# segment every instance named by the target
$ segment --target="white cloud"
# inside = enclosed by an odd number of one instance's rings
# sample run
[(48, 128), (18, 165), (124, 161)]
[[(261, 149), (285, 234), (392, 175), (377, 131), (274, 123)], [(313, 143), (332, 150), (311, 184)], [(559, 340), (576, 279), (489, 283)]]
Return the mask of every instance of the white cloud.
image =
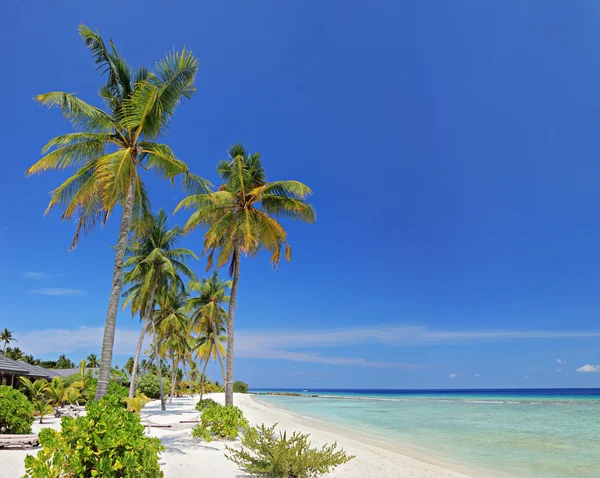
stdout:
[(474, 377), (478, 378), (476, 377), (480, 377), (480, 374), (479, 373), (475, 373), (474, 376)]
[[(54, 329), (27, 331), (15, 333), (19, 338), (19, 346), (29, 354), (38, 355), (54, 353), (66, 353), (79, 350), (92, 351), (100, 351), (104, 327), (81, 327), (77, 329)], [(377, 368), (422, 369), (429, 368), (423, 365), (388, 362), (373, 361), (357, 357), (342, 357), (328, 356), (315, 351), (296, 351), (264, 347), (264, 344), (253, 344), (253, 337), (240, 332), (236, 336), (236, 358), (252, 358), (285, 360), (297, 362), (317, 363), (333, 365), (359, 366)], [(122, 329), (118, 328), (115, 335), (114, 353), (120, 355), (133, 355), (139, 335), (139, 330)], [(48, 340), (40, 340), (41, 337)]]
[(528, 376), (523, 376), (522, 379), (526, 379), (525, 380), (529, 378)]
[(24, 278), (37, 280), (46, 278), (48, 275), (47, 273), (39, 272), (25, 272), (23, 275)]
[(600, 365), (595, 365), (587, 364), (575, 370), (578, 372), (585, 373), (596, 372), (600, 372)]
[(448, 375), (448, 378), (452, 379), (457, 377), (457, 373), (452, 373)]
[(72, 288), (39, 288), (41, 289), (36, 289), (29, 291), (33, 294), (51, 296), (77, 296), (88, 295), (84, 290)]
[(556, 361), (559, 364), (565, 365), (567, 362), (557, 358)]
[(563, 369), (564, 368), (560, 368), (555, 371), (560, 372), (563, 370)]

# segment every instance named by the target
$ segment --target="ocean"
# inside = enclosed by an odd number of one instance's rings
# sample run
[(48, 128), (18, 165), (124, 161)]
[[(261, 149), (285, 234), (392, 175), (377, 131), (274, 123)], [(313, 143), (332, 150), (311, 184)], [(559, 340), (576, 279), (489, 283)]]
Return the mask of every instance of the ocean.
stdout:
[[(413, 448), (446, 462), (458, 464), (467, 468), (518, 477), (566, 478), (571, 477), (600, 477), (600, 389), (441, 390), (342, 390), (310, 389), (306, 390), (272, 390), (268, 391), (302, 393), (301, 397), (272, 396), (258, 395), (259, 400), (304, 416), (320, 419), (375, 436), (392, 444)], [(251, 390), (260, 393), (267, 390)]]

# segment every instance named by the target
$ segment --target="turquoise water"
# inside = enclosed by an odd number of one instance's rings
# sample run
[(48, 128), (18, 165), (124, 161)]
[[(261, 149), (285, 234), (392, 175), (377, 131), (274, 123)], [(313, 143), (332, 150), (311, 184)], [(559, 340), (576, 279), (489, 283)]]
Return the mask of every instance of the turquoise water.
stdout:
[(600, 477), (600, 391), (591, 392), (567, 390), (551, 391), (514, 391), (443, 391), (429, 392), (307, 391), (305, 395), (318, 394), (323, 398), (268, 396), (256, 396), (259, 400), (306, 416), (323, 419), (347, 427), (384, 437), (393, 444), (414, 446), (444, 459), (469, 467), (521, 477)]

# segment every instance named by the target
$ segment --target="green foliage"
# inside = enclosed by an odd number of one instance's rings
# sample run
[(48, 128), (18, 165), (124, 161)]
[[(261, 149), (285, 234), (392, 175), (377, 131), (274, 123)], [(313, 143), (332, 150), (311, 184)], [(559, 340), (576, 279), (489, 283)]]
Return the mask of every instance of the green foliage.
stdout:
[(210, 382), (211, 381), (207, 381), (204, 385), (203, 393), (215, 393), (222, 392), (223, 388), (222, 387)]
[(65, 390), (64, 379), (61, 377), (54, 377), (50, 383), (46, 385), (45, 391), (45, 395), (50, 401), (52, 405), (57, 406), (62, 405), (65, 400)]
[(158, 438), (145, 437), (144, 429), (137, 414), (127, 412), (115, 396), (107, 396), (99, 402), (89, 402), (87, 415), (76, 418), (66, 417), (61, 420), (61, 433), (49, 428), (42, 429), (39, 435), (39, 441), (44, 448), (38, 452), (36, 457), (30, 455), (25, 458), (26, 477), (37, 478), (84, 477), (123, 478), (128, 477), (156, 478), (164, 476), (159, 466), (158, 455), (164, 448)]
[(226, 447), (229, 453), (226, 458), (231, 461), (250, 474), (272, 478), (314, 478), (327, 473), (334, 468), (351, 460), (355, 456), (347, 455), (345, 451), (337, 448), (337, 444), (325, 445), (321, 448), (310, 448), (311, 444), (308, 440), (309, 435), (294, 432), (288, 440), (286, 432), (277, 437), (275, 433), (276, 424), (268, 428), (262, 425), (258, 428), (250, 428), (242, 435), (242, 449)]
[(23, 389), (25, 394), (30, 400), (35, 401), (43, 396), (48, 385), (47, 380), (43, 379), (38, 379), (33, 382), (27, 377), (21, 376), (19, 379), (20, 384)]
[(243, 413), (239, 408), (231, 405), (223, 406), (216, 404), (204, 409), (201, 416), (201, 423), (195, 426), (192, 430), (192, 436), (195, 438), (200, 438), (206, 441), (211, 441), (215, 437), (222, 439), (226, 438), (233, 439), (237, 437), (240, 429), (246, 429), (248, 426), (248, 421), (244, 418)]
[(147, 403), (151, 401), (148, 397), (143, 394), (138, 393), (134, 398), (125, 397), (121, 400), (127, 405), (127, 411), (132, 412), (139, 414), (143, 408)]
[(248, 391), (248, 384), (244, 382), (240, 381), (235, 381), (233, 384), (233, 392), (236, 393), (247, 393)]
[(33, 401), (34, 410), (39, 418), (40, 419), (39, 423), (42, 424), (42, 420), (44, 416), (54, 414), (54, 408), (46, 399), (42, 398), (38, 398)]
[(116, 396), (118, 399), (121, 403), (123, 399), (128, 396), (129, 392), (128, 388), (124, 386), (114, 382), (110, 382), (108, 388), (107, 395), (109, 395)]
[(203, 411), (207, 408), (216, 406), (220, 406), (221, 405), (212, 399), (208, 398), (205, 399), (199, 400), (195, 407), (198, 411), (202, 412)]
[(31, 426), (34, 420), (34, 409), (31, 403), (23, 393), (8, 386), (0, 386), (0, 434), (24, 434), (31, 433)]
[[(155, 399), (160, 398), (159, 380), (157, 375), (147, 374), (142, 377), (142, 378), (138, 387), (138, 390), (150, 398)], [(170, 386), (170, 381), (163, 378), (163, 390), (168, 390)]]
[(129, 385), (129, 377), (125, 370), (119, 368), (119, 367), (115, 367), (111, 369), (111, 374), (110, 381), (125, 385)]

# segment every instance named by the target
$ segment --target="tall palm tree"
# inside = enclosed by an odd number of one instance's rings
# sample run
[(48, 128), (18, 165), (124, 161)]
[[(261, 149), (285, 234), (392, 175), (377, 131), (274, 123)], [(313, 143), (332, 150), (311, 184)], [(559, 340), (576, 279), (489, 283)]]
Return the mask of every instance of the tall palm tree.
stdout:
[(229, 272), (233, 279), (230, 296), (227, 329), (227, 357), (226, 404), (233, 404), (234, 312), (239, 279), (241, 254), (254, 257), (263, 247), (271, 253), (271, 261), (276, 268), (282, 256), (287, 260), (291, 260), (291, 251), (285, 230), (275, 218), (286, 217), (313, 224), (316, 216), (314, 208), (304, 200), (312, 191), (301, 182), (290, 180), (268, 182), (258, 153), (249, 155), (242, 145), (238, 144), (229, 150), (229, 160), (219, 162), (217, 169), (223, 183), (217, 191), (192, 194), (179, 203), (175, 211), (183, 207), (196, 208), (185, 225), (187, 231), (203, 226), (209, 228), (204, 237), (204, 251), (208, 253), (207, 271), (212, 266), (215, 252), (217, 269), (229, 262)]
[(164, 130), (181, 100), (192, 96), (195, 90), (193, 84), (198, 68), (198, 59), (189, 51), (173, 52), (155, 64), (153, 71), (142, 67), (134, 73), (123, 57), (119, 55), (112, 41), (107, 46), (98, 32), (81, 24), (78, 31), (86, 46), (91, 52), (99, 69), (107, 76), (107, 83), (98, 91), (106, 106), (105, 110), (92, 106), (70, 93), (52, 92), (36, 96), (38, 103), (50, 107), (59, 106), (76, 131), (51, 139), (42, 150), (43, 157), (26, 171), (28, 175), (72, 167), (78, 168), (76, 172), (52, 192), (46, 213), (58, 205), (64, 209), (62, 219), (76, 221), (76, 230), (71, 248), (76, 246), (81, 232), (85, 233), (91, 230), (98, 221), (106, 222), (117, 205), (122, 207), (121, 223), (116, 246), (112, 283), (106, 316), (96, 397), (97, 401), (106, 394), (110, 375), (118, 304), (122, 288), (123, 263), (133, 215), (139, 218), (149, 213), (149, 202), (144, 184), (140, 176), (140, 169), (154, 169), (169, 179), (184, 173), (186, 184), (204, 184), (198, 177), (188, 174), (187, 165), (177, 158), (169, 146), (154, 141)]
[(87, 367), (90, 368), (96, 368), (99, 366), (99, 362), (96, 354), (89, 354), (87, 358)]
[(160, 302), (161, 308), (156, 312), (157, 334), (159, 338), (159, 354), (171, 358), (172, 368), (171, 388), (169, 402), (171, 403), (174, 397), (177, 378), (177, 372), (179, 364), (183, 361), (191, 348), (191, 332), (190, 321), (185, 311), (186, 301), (186, 294), (176, 294), (169, 292)]
[(132, 369), (129, 398), (135, 396), (136, 378), (143, 340), (150, 326), (154, 332), (153, 315), (157, 289), (169, 290), (169, 283), (174, 283), (175, 287), (182, 291), (183, 287), (182, 275), (192, 280), (196, 280), (196, 276), (185, 264), (186, 258), (199, 258), (189, 249), (175, 247), (184, 233), (184, 229), (178, 226), (169, 229), (167, 223), (167, 214), (161, 209), (158, 214), (147, 218), (138, 228), (138, 232), (128, 246), (127, 251), (129, 257), (124, 266), (129, 269), (124, 276), (125, 282), (132, 285), (124, 294), (126, 298), (123, 304), (123, 308), (130, 306), (133, 315), (140, 313), (142, 328), (138, 341)]
[(3, 342), (3, 354), (6, 350), (6, 348), (9, 343), (13, 341), (17, 341), (13, 336), (13, 332), (6, 328), (4, 328), (0, 333), (0, 341)]

